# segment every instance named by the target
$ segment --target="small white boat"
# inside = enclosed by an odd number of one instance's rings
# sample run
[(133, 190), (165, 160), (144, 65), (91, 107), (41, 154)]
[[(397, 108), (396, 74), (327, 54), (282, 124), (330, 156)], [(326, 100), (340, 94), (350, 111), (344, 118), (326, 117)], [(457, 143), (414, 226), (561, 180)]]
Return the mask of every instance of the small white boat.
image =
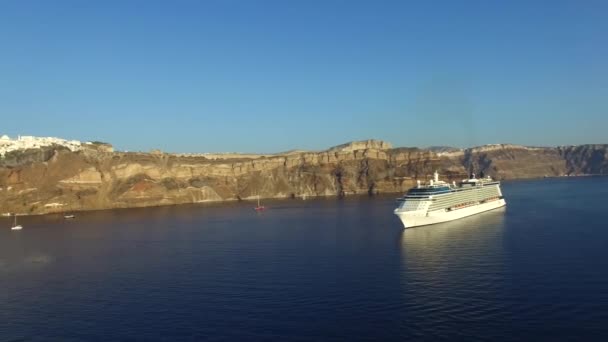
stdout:
[(15, 213), (14, 218), (14, 224), (11, 228), (11, 230), (21, 230), (23, 227), (22, 226), (17, 224), (17, 216)]
[(70, 206), (70, 211), (66, 212), (64, 210), (63, 215), (64, 219), (74, 219), (76, 217), (72, 210), (71, 205)]
[(258, 194), (257, 199), (257, 206), (253, 209), (258, 212), (263, 211), (267, 210), (266, 209), (266, 207), (260, 204), (260, 198)]

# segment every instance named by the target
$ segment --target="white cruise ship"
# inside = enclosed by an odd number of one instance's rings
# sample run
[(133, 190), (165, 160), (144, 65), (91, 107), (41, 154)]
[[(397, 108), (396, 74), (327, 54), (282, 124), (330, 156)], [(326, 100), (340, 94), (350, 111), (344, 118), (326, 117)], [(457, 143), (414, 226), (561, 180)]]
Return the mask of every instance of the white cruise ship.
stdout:
[(393, 211), (401, 220), (405, 228), (434, 224), (453, 220), (505, 206), (506, 204), (500, 189), (500, 182), (494, 181), (489, 177), (477, 179), (474, 175), (458, 184), (454, 182), (450, 184), (440, 180), (436, 171), (433, 178), (427, 185), (422, 185), (418, 180), (418, 186), (409, 190), (403, 197), (399, 198), (399, 206)]

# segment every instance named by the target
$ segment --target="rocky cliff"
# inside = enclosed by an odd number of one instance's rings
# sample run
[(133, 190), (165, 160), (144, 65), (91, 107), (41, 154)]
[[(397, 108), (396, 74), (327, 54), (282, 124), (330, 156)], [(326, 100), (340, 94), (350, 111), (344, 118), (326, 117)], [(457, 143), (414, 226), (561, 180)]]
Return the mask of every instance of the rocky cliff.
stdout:
[(143, 153), (112, 152), (107, 147), (91, 146), (80, 151), (73, 152), (57, 146), (11, 153), (0, 160), (0, 213), (13, 212), (29, 214), (82, 210), (150, 206), (200, 202), (251, 199), (257, 197), (288, 198), (306, 196), (341, 196), (353, 194), (372, 194), (382, 192), (403, 192), (413, 185), (417, 179), (428, 180), (434, 170), (439, 170), (443, 178), (450, 180), (463, 179), (470, 169), (501, 179), (505, 179), (582, 174), (608, 174), (608, 145), (590, 145), (548, 148), (537, 148), (512, 145), (491, 145), (467, 149), (442, 148), (438, 149), (394, 148), (384, 141), (370, 140), (340, 145), (321, 152), (294, 151), (275, 155), (176, 155), (159, 152)]

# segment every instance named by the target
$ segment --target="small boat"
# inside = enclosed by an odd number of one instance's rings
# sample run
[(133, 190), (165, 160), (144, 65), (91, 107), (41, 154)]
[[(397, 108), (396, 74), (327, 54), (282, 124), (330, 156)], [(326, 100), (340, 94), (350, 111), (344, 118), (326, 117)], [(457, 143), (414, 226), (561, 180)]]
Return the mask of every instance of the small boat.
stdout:
[(64, 210), (63, 215), (64, 219), (74, 219), (76, 217), (71, 208), (71, 204), (70, 207), (70, 211), (67, 212), (67, 214)]
[(14, 217), (14, 224), (11, 228), (11, 230), (21, 230), (23, 227), (22, 226), (17, 224), (17, 214), (15, 214)]
[(254, 210), (260, 212), (258, 211), (262, 211), (266, 210), (266, 207), (260, 204), (260, 198), (258, 194), (257, 199), (257, 205), (254, 209)]

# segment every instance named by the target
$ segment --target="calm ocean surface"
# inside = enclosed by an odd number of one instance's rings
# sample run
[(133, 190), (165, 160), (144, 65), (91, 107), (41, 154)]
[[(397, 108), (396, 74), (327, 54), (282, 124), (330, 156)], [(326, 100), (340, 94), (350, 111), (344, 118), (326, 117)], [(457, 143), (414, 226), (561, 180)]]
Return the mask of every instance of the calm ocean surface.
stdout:
[(10, 231), (11, 220), (1, 217), (0, 242), (0, 340), (370, 340), (440, 339), (481, 340), (608, 340), (608, 176), (509, 182), (502, 184), (508, 207), (445, 224), (403, 230), (393, 211), (397, 195), (359, 198), (270, 201), (268, 211), (259, 215), (252, 210), (254, 202), (120, 210), (81, 213), (71, 222), (52, 216), (23, 218), (23, 231)]

